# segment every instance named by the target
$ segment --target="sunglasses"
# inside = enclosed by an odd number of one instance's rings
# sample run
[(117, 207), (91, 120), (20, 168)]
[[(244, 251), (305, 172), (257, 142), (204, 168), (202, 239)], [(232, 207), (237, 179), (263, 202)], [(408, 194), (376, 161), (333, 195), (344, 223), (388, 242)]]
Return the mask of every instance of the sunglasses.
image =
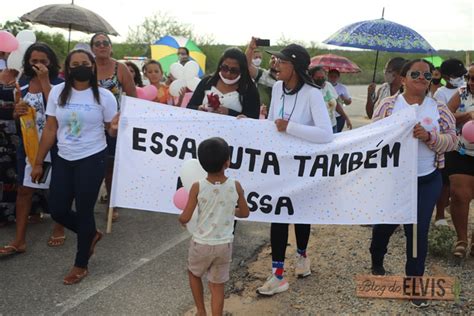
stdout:
[(432, 73), (430, 72), (425, 72), (423, 73), (419, 71), (412, 71), (408, 73), (408, 74), (411, 78), (415, 80), (419, 78), (422, 74), (424, 78), (424, 79), (428, 81), (430, 81), (432, 78)]
[(235, 67), (230, 67), (224, 64), (223, 63), (220, 67), (220, 70), (223, 72), (227, 72), (233, 75), (239, 75), (240, 73), (240, 69)]
[(100, 41), (96, 41), (93, 43), (94, 47), (98, 47), (102, 46), (106, 47), (110, 46), (111, 42), (107, 40), (104, 40)]

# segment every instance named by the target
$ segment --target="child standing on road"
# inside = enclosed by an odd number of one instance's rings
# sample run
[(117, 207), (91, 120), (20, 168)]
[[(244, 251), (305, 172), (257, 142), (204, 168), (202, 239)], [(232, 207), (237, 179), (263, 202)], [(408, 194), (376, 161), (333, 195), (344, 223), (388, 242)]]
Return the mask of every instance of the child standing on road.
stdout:
[(197, 315), (206, 315), (203, 293), (202, 277), (207, 271), (207, 277), (211, 294), (211, 301), (212, 315), (222, 315), (224, 302), (224, 283), (229, 280), (229, 273), (232, 256), (232, 249), (234, 216), (244, 218), (249, 217), (249, 209), (244, 196), (244, 192), (239, 182), (225, 176), (225, 170), (230, 166), (230, 152), (228, 144), (221, 138), (215, 137), (203, 141), (198, 148), (199, 162), (208, 174), (207, 178), (194, 183), (190, 190), (188, 203), (178, 220), (183, 224), (188, 223), (198, 205), (198, 213), (197, 226), (190, 243), (188, 258), (188, 273), (192, 292), (197, 309)]

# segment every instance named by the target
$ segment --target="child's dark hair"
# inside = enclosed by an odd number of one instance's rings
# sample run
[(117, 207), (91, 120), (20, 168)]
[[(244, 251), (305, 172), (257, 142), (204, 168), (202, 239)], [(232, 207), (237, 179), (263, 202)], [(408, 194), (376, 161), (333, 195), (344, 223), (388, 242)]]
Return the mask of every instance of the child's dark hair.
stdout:
[(163, 69), (161, 63), (153, 59), (150, 59), (148, 60), (144, 63), (142, 67), (142, 71), (145, 73), (146, 71), (146, 67), (152, 64), (154, 64), (158, 66), (159, 68), (161, 73), (163, 73)]
[(230, 159), (230, 150), (228, 145), (226, 141), (219, 137), (214, 137), (205, 140), (199, 144), (198, 149), (198, 155), (199, 161), (205, 171), (209, 173), (215, 173), (221, 171), (226, 161)]

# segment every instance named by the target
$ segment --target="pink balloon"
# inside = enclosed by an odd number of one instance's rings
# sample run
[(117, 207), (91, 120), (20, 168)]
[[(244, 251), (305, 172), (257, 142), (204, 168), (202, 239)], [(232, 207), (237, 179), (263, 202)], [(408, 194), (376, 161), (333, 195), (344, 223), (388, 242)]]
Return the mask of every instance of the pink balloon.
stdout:
[(158, 94), (158, 89), (153, 85), (148, 85), (143, 88), (144, 92), (145, 96), (144, 94), (146, 100), (150, 100), (151, 101), (155, 100)]
[(19, 43), (17, 39), (11, 34), (9, 32), (5, 31), (1, 30), (3, 31), (0, 31), (0, 51), (5, 52), (11, 52), (17, 49), (19, 45)]
[(188, 201), (189, 195), (187, 191), (186, 191), (184, 187), (182, 187), (178, 189), (174, 195), (173, 200), (174, 205), (179, 209), (182, 210), (185, 208)]
[(470, 143), (474, 143), (474, 121), (472, 120), (466, 123), (465, 123), (462, 129), (462, 135), (464, 138), (464, 139)]
[(136, 87), (136, 90), (137, 98), (144, 99), (145, 99), (145, 95), (144, 88), (138, 87)]

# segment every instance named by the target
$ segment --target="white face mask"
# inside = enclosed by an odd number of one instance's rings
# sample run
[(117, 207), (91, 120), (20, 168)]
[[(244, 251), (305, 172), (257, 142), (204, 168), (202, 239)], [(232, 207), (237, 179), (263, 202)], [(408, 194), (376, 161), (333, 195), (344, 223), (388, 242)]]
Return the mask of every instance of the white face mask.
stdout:
[(386, 83), (391, 84), (394, 80), (395, 79), (394, 75), (390, 72), (385, 72), (384, 75), (384, 79)]
[(227, 85), (231, 85), (235, 84), (240, 80), (241, 76), (242, 75), (240, 75), (234, 79), (233, 80), (227, 79), (223, 76), (221, 72), (219, 72), (220, 79)]
[(465, 83), (465, 82), (463, 77), (458, 77), (456, 78), (450, 78), (449, 81), (450, 84), (457, 88), (462, 87)]
[(258, 67), (261, 65), (262, 61), (262, 59), (260, 58), (256, 58), (252, 59), (253, 66), (254, 64), (257, 68)]

